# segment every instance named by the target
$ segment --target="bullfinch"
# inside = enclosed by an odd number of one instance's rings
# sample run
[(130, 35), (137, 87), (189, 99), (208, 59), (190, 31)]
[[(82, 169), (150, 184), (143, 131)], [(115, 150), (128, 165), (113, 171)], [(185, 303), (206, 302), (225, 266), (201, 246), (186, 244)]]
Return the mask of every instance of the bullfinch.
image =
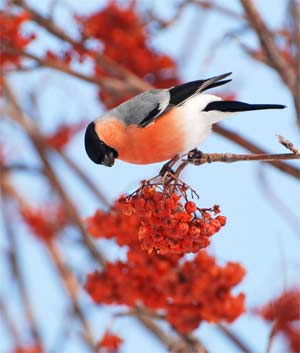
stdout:
[(104, 115), (91, 122), (87, 127), (85, 134), (85, 149), (90, 159), (97, 164), (112, 167), (116, 158), (130, 163), (139, 164), (147, 164), (165, 161), (194, 149), (204, 141), (212, 131), (212, 126), (231, 114), (246, 111), (268, 109), (281, 109), (286, 107), (278, 104), (249, 104), (238, 101), (224, 101), (220, 97), (205, 93), (206, 90), (223, 85), (232, 80), (226, 78), (232, 73), (227, 73), (212, 78), (185, 83), (168, 89), (152, 89), (139, 94), (111, 110), (107, 111)]

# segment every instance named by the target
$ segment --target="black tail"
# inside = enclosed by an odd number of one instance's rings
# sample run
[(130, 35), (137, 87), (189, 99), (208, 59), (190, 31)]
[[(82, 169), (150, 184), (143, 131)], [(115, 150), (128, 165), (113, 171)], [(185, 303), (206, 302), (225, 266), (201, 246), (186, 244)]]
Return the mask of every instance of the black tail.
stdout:
[(204, 110), (205, 111), (213, 111), (213, 110), (217, 111), (228, 112), (235, 112), (250, 111), (254, 110), (275, 109), (281, 109), (286, 108), (286, 106), (277, 104), (249, 104), (237, 101), (216, 101), (209, 103)]

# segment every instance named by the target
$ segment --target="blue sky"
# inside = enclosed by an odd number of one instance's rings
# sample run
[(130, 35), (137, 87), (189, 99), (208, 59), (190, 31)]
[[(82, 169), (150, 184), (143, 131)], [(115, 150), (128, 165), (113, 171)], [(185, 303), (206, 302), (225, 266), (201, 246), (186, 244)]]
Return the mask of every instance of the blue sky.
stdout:
[[(214, 237), (210, 252), (222, 261), (239, 261), (247, 268), (247, 276), (238, 289), (245, 291), (249, 308), (264, 302), (292, 284), (299, 283), (299, 242), (300, 230), (294, 231), (287, 220), (268, 199), (259, 181), (259, 172), (263, 172), (274, 192), (293, 210), (297, 210), (300, 204), (299, 181), (292, 178), (268, 166), (247, 162), (228, 165), (218, 164), (190, 167), (184, 172), (184, 179), (200, 193), (200, 206), (210, 206), (217, 203), (229, 220), (225, 228)], [(153, 38), (153, 45), (178, 60), (182, 80), (194, 80), (233, 70), (233, 81), (227, 89), (238, 93), (239, 100), (255, 103), (282, 103), (289, 107), (283, 111), (252, 112), (234, 116), (222, 124), (246, 136), (252, 141), (272, 152), (285, 152), (274, 135), (280, 133), (299, 145), (299, 131), (295, 126), (294, 113), (290, 96), (278, 77), (272, 70), (247, 58), (237, 47), (236, 43), (225, 39), (208, 66), (205, 61), (213, 44), (227, 31), (240, 27), (221, 15), (211, 15), (191, 5), (183, 15), (176, 25), (162, 32), (157, 32)], [(11, 82), (22, 102), (26, 102), (28, 91), (33, 89), (40, 93), (39, 110), (42, 128), (46, 131), (53, 129), (63, 116), (65, 121), (77, 121), (83, 118), (93, 119), (103, 111), (97, 99), (97, 92), (94, 86), (48, 70), (42, 70), (33, 76), (24, 73), (21, 78), (11, 76)], [(58, 287), (55, 274), (45, 259), (44, 247), (28, 238), (26, 228), (18, 227), (18, 231), (24, 271), (32, 298), (38, 309), (36, 314), (44, 330), (43, 338), (47, 347), (51, 346), (63, 323), (66, 304)], [(157, 174), (160, 165), (139, 166), (131, 165), (118, 161), (113, 168), (104, 168), (93, 164), (87, 159), (83, 146), (83, 134), (78, 134), (69, 146), (67, 152), (112, 199), (137, 187), (139, 181)], [(165, 349), (130, 318), (112, 322), (112, 327), (126, 338), (124, 353), (148, 352), (164, 353)], [(71, 175), (57, 158), (53, 158), (53, 163), (65, 186), (84, 216), (91, 215), (100, 204)], [(269, 330), (259, 319), (247, 316), (237, 320), (233, 327), (252, 343), (258, 353), (264, 351)], [(60, 1), (56, 16), (58, 22), (72, 34), (72, 23), (65, 5), (70, 6), (80, 13), (88, 13), (102, 5), (103, 1), (76, 2), (70, 0)], [(3, 131), (13, 137), (10, 144), (13, 158), (28, 161), (37, 161), (22, 133), (4, 125)], [(196, 332), (213, 353), (237, 352), (223, 341), (212, 326), (204, 324)], [(24, 193), (37, 200), (50, 197), (50, 192), (42, 181), (21, 175), (15, 178), (17, 184)], [(275, 26), (284, 19), (285, 1), (276, 0), (271, 2), (257, 2), (269, 24)], [(241, 153), (246, 152), (236, 145), (216, 135), (212, 135), (200, 148), (206, 152), (230, 152)], [(67, 253), (69, 262), (83, 275), (94, 268), (75, 245)], [(111, 309), (100, 308), (90, 314), (96, 337), (110, 320)], [(12, 292), (13, 286), (9, 284), (3, 261), (1, 265), (5, 285), (1, 285), (1, 294), (8, 300), (12, 312), (18, 314), (19, 304)], [(137, 1), (141, 7), (153, 7), (158, 14), (166, 17), (173, 13), (174, 1), (157, 1)], [(11, 343), (0, 328), (0, 353), (8, 353)], [(65, 349), (66, 353), (84, 353), (85, 349), (74, 339)], [(30, 0), (31, 5), (47, 14), (47, 1)], [(228, 0), (225, 5), (241, 12), (238, 1)], [(41, 51), (48, 41), (44, 41), (42, 32), (40, 41), (32, 50)], [(118, 256), (116, 249), (107, 242), (104, 248), (114, 256)], [(247, 34), (243, 37), (252, 46), (257, 42), (254, 36)], [(275, 342), (273, 353), (282, 353), (281, 342)], [(62, 247), (71, 245), (68, 237), (62, 241)], [(85, 297), (82, 304), (90, 306), (89, 298)], [(54, 40), (50, 43), (54, 48), (58, 44)], [(45, 300), (49, 309), (44, 313)]]

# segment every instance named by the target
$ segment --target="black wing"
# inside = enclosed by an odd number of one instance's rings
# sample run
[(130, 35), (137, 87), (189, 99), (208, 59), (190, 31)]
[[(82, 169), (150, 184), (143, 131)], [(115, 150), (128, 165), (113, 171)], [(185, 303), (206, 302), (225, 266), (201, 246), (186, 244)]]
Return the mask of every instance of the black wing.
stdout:
[(207, 79), (194, 81), (179, 85), (174, 87), (170, 89), (170, 104), (175, 106), (181, 104), (189, 98), (200, 92), (216, 87), (223, 85), (231, 81), (231, 79), (223, 80), (223, 79), (232, 74), (230, 73), (232, 72), (217, 76)]
[[(232, 79), (222, 80), (232, 73), (228, 73), (221, 75), (212, 77), (207, 79), (194, 81), (186, 83), (170, 88), (168, 92), (170, 96), (168, 101), (165, 102), (165, 104), (157, 103), (154, 107), (153, 102), (149, 102), (149, 94), (145, 93), (139, 96), (141, 101), (142, 95), (147, 102), (147, 103), (144, 100), (143, 107), (144, 109), (146, 105), (151, 103), (154, 108), (147, 112), (147, 116), (145, 114), (143, 120), (139, 121), (138, 126), (145, 127), (160, 117), (164, 113), (176, 106), (183, 104), (187, 100), (195, 95), (208, 89), (220, 86), (225, 84), (231, 81)], [(153, 90), (152, 95), (157, 93), (160, 90)], [(138, 114), (139, 116), (144, 114)]]

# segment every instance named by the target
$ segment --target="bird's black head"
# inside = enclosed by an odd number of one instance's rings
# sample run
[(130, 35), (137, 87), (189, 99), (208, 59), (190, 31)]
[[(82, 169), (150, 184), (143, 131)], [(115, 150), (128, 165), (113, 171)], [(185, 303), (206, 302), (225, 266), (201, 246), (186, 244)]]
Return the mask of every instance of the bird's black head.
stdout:
[(88, 155), (91, 160), (95, 163), (104, 165), (110, 167), (113, 165), (115, 160), (118, 156), (118, 152), (114, 148), (110, 147), (103, 142), (98, 136), (95, 130), (95, 123), (91, 122), (87, 127), (85, 134), (85, 148)]

